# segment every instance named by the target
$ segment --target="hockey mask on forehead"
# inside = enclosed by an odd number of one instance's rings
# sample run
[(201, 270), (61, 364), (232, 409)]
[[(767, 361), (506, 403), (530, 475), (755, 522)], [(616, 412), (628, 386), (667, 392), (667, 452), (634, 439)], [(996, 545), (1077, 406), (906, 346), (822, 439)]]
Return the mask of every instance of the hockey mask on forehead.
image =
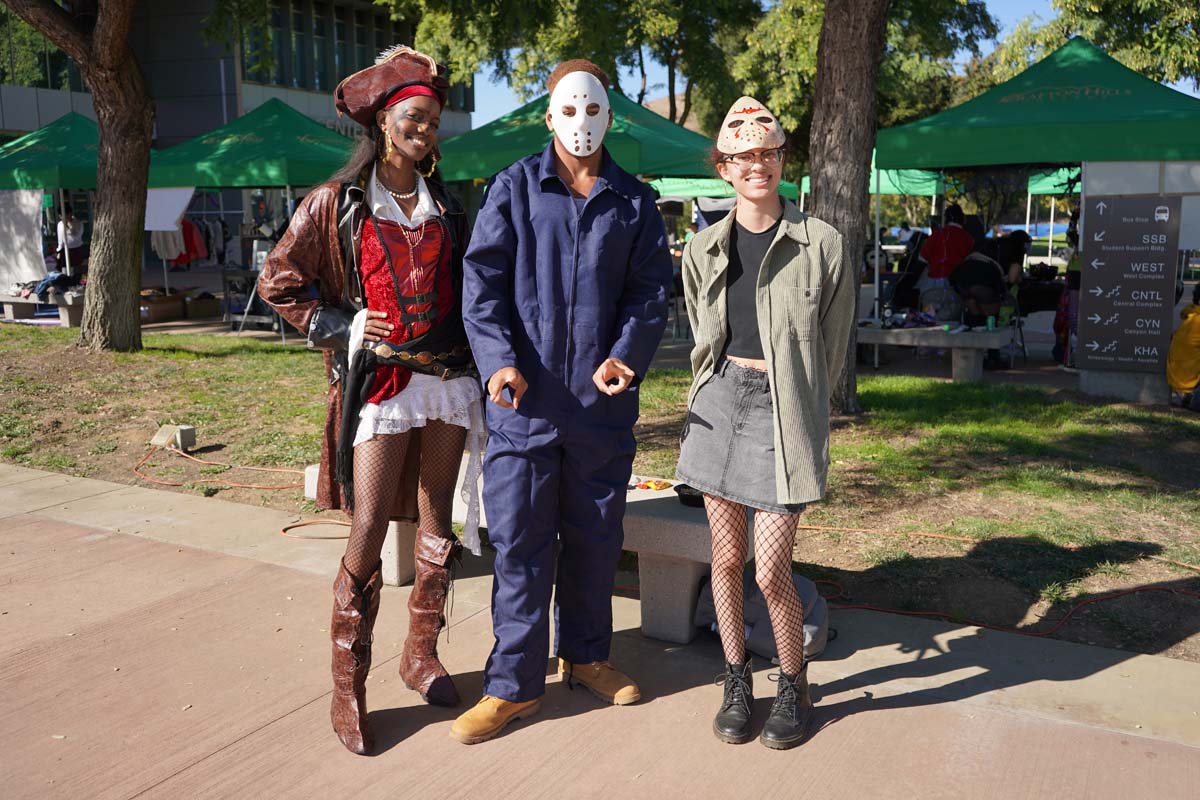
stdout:
[(732, 105), (721, 125), (720, 132), (717, 139), (717, 149), (722, 153), (731, 155), (754, 149), (771, 149), (784, 146), (786, 139), (782, 126), (774, 114), (754, 98), (743, 96)]
[(590, 155), (599, 149), (608, 127), (610, 106), (607, 94), (601, 82), (592, 74), (582, 71), (567, 73), (559, 80), (550, 96), (550, 113), (554, 134), (569, 153), (582, 157)]

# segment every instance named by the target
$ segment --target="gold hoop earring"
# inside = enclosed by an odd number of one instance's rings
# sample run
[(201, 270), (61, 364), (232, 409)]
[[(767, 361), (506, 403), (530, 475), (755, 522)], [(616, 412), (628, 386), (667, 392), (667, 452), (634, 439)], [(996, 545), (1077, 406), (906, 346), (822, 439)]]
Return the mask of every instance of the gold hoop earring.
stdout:
[(389, 164), (393, 153), (393, 142), (389, 133), (385, 129), (384, 133), (385, 145), (385, 153), (384, 158)]
[(427, 178), (431, 177), (435, 170), (439, 159), (435, 153), (431, 152), (429, 156), (430, 161), (430, 165), (427, 171), (422, 170), (418, 170), (423, 176)]

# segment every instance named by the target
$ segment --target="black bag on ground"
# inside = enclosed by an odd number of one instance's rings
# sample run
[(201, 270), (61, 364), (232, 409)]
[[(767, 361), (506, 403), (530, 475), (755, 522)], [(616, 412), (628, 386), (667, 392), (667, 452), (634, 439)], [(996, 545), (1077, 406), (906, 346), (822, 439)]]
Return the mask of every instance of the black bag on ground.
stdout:
[[(774, 635), (764, 598), (756, 583), (753, 569), (747, 569), (743, 577), (744, 589), (744, 616), (746, 628), (746, 648), (758, 656), (774, 661), (778, 656)], [(827, 602), (819, 593), (815, 584), (810, 580), (800, 575), (792, 575), (804, 613), (804, 657), (811, 659), (819, 657), (824, 650), (829, 639), (829, 619)], [(717, 625), (711, 582), (706, 582), (701, 591), (694, 621), (695, 626), (716, 631)]]

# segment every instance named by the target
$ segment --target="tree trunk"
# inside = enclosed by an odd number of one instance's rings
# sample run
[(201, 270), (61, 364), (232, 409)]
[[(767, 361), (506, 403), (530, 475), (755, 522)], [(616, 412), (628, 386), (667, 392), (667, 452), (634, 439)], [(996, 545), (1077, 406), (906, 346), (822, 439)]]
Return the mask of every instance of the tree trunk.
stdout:
[(79, 344), (93, 350), (141, 350), (140, 285), (146, 194), (154, 108), (147, 94), (143, 76), (126, 43), (126, 56), (109, 69), (97, 66), (82, 72), (92, 92), (98, 119), (100, 145), (97, 181), (97, 202), (88, 283)]
[(136, 350), (141, 348), (139, 294), (146, 191), (154, 111), (143, 76), (129, 44), (129, 29), (136, 0), (110, 0), (101, 6), (96, 3), (76, 4), (73, 14), (51, 0), (3, 0), (19, 16), (39, 31), (74, 60), (91, 92), (98, 120), (99, 144), (95, 217), (86, 296), (79, 343), (89, 349)]
[[(811, 169), (812, 215), (834, 226), (845, 238), (854, 276), (856, 315), (861, 256), (872, 224), (870, 220), (871, 198), (868, 187), (876, 121), (876, 86), (890, 0), (828, 0), (819, 39), (809, 153)], [(854, 414), (861, 412), (856, 383), (856, 329), (852, 327), (844, 374), (838, 386), (832, 388), (831, 404), (835, 413)]]

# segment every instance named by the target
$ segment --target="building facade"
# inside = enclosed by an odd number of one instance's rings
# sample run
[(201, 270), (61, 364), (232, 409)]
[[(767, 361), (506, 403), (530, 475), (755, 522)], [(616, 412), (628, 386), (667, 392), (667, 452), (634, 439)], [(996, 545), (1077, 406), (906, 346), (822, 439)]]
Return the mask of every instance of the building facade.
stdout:
[[(412, 44), (414, 25), (408, 21), (391, 19), (386, 10), (366, 0), (273, 0), (266, 29), (249, 31), (234, 48), (207, 42), (203, 32), (216, 0), (143, 0), (136, 12), (130, 38), (156, 107), (155, 148), (170, 147), (219, 126), (277, 97), (301, 112), (350, 136), (356, 132), (356, 124), (337, 118), (331, 97), (338, 80), (372, 63), (377, 53), (395, 44)], [(91, 98), (70, 58), (0, 4), (0, 141), (40, 128), (72, 110), (95, 119)], [(469, 130), (474, 99), (470, 82), (455, 84), (441, 125), (444, 138)]]

